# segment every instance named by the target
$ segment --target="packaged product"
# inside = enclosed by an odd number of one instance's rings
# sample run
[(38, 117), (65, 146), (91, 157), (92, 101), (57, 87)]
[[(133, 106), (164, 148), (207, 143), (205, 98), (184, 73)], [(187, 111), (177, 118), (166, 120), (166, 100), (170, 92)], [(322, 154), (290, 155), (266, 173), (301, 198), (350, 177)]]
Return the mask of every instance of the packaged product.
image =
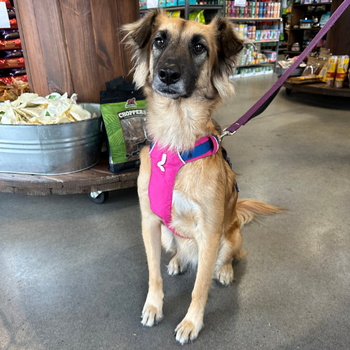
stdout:
[(191, 11), (189, 15), (189, 20), (192, 20), (205, 24), (204, 10), (193, 10), (195, 11)]
[(10, 0), (0, 0), (0, 2), (5, 2), (7, 7), (8, 8), (12, 8), (12, 4), (11, 4)]
[(19, 58), (1, 59), (0, 60), (0, 69), (9, 68), (14, 68), (23, 67), (25, 66), (23, 57), (21, 57)]
[(334, 85), (334, 81), (336, 72), (337, 62), (337, 56), (331, 56), (328, 61), (327, 67), (326, 80), (326, 84), (329, 86), (333, 87)]
[(18, 19), (14, 18), (9, 20), (10, 24), (10, 27), (13, 29), (18, 29), (18, 25), (17, 20)]
[(23, 48), (21, 46), (21, 39), (16, 39), (12, 40), (0, 40), (0, 50), (6, 50), (19, 49)]
[(181, 18), (181, 12), (179, 11), (171, 11), (173, 12), (167, 11), (167, 14), (169, 18)]
[(342, 88), (344, 84), (344, 82), (346, 78), (349, 66), (349, 56), (345, 55), (343, 56), (339, 56), (337, 62), (337, 69), (336, 73), (334, 86), (337, 88)]
[(8, 8), (7, 11), (9, 18), (9, 19), (16, 18), (15, 8)]
[(297, 77), (292, 77), (288, 79), (288, 81), (297, 84), (309, 83), (313, 83), (320, 82), (321, 81), (321, 77), (315, 75), (315, 74), (311, 74), (309, 75)]
[(311, 74), (318, 75), (322, 68), (324, 64), (324, 61), (317, 58), (309, 55), (307, 58), (307, 64), (302, 74), (302, 76), (306, 76)]
[(23, 50), (19, 49), (20, 50), (7, 50), (1, 51), (0, 49), (0, 58), (11, 58), (22, 57), (23, 55)]
[(329, 49), (324, 48), (320, 48), (320, 53), (318, 57), (319, 61), (323, 61), (323, 65), (318, 75), (321, 77), (323, 82), (326, 82), (326, 77), (328, 66), (328, 59), (332, 56)]
[(133, 82), (125, 82), (124, 77), (120, 77), (106, 83), (107, 91), (101, 91), (100, 95), (101, 111), (105, 126), (108, 140), (109, 160), (109, 170), (116, 173), (137, 168), (140, 164), (139, 155), (142, 146), (146, 144), (147, 140), (146, 126), (146, 103), (142, 89), (137, 90)]
[(1, 30), (0, 31), (0, 39), (4, 39), (9, 40), (20, 38), (18, 29), (3, 29)]

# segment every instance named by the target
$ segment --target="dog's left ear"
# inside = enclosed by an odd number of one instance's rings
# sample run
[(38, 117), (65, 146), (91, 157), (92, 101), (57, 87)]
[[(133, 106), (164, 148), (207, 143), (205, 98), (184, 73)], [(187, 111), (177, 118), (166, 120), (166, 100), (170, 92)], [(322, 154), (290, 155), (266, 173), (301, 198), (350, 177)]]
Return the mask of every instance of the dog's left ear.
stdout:
[(243, 47), (245, 41), (234, 29), (231, 23), (227, 19), (217, 16), (212, 21), (210, 25), (214, 27), (216, 31), (217, 49), (217, 54), (216, 61), (214, 64), (212, 77), (214, 86), (215, 86), (221, 97), (225, 98), (233, 93), (234, 89), (232, 85), (229, 81), (228, 77), (233, 74), (233, 66), (236, 62), (239, 55)]
[(134, 81), (138, 89), (145, 85), (147, 77), (149, 73), (149, 57), (150, 51), (149, 47), (150, 39), (152, 35), (157, 17), (163, 13), (159, 10), (155, 10), (150, 12), (142, 19), (141, 19), (136, 22), (122, 26), (122, 31), (126, 34), (123, 40), (126, 44), (132, 51), (132, 60), (134, 64), (133, 70), (134, 72)]

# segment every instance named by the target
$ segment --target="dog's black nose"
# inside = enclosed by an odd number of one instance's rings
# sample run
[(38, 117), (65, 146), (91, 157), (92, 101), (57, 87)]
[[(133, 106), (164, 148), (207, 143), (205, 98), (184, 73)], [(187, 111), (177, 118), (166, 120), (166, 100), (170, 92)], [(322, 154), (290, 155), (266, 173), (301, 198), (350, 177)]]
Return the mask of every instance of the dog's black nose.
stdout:
[(158, 74), (161, 81), (167, 85), (170, 85), (175, 83), (179, 81), (181, 76), (181, 72), (177, 72), (170, 68), (165, 68), (167, 69), (161, 69)]

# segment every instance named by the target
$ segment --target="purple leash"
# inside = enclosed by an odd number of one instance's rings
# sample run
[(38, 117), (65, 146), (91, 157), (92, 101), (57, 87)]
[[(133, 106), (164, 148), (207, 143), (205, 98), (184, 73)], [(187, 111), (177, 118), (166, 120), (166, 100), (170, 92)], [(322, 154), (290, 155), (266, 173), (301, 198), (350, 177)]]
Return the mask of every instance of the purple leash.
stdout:
[(278, 80), (247, 112), (233, 124), (225, 129), (224, 130), (221, 139), (226, 136), (235, 134), (239, 128), (247, 123), (251, 119), (255, 117), (264, 111), (268, 105), (264, 106), (270, 99), (275, 97), (283, 84), (289, 76), (299, 65), (306, 57), (322, 38), (329, 30), (350, 4), (350, 0), (345, 0), (341, 4), (311, 42), (300, 55), (290, 67)]

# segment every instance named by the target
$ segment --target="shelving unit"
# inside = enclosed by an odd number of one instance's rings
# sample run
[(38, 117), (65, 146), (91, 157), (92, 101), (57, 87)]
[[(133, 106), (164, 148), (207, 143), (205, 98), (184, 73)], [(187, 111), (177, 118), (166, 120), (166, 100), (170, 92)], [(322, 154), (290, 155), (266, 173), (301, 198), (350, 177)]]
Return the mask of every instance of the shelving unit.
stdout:
[(275, 65), (276, 61), (272, 61), (274, 62), (268, 62), (256, 64), (241, 65), (236, 67), (237, 68), (245, 68), (254, 67), (258, 67), (266, 65)]
[[(186, 0), (184, 5), (165, 7), (160, 7), (165, 11), (184, 11), (185, 15), (184, 19), (188, 20), (189, 18), (189, 14), (191, 10), (199, 10), (197, 9), (204, 10), (223, 10), (224, 13), (225, 11), (225, 2), (224, 0), (222, 5), (218, 4), (219, 5), (191, 5), (189, 4), (189, 0)], [(142, 9), (141, 8), (140, 13), (145, 13), (154, 9)]]
[(235, 17), (228, 17), (226, 18), (232, 21), (255, 21), (253, 22), (260, 21), (280, 21), (281, 19), (281, 17), (261, 17), (253, 18)]
[[(260, 17), (254, 18), (234, 17), (227, 17), (230, 21), (235, 22), (243, 22), (247, 21), (260, 22), (270, 21), (274, 22), (281, 21), (281, 17)], [(256, 64), (238, 66), (235, 68), (260, 67), (258, 66), (270, 65), (274, 65), (274, 71), (276, 71), (277, 64), (277, 60), (273, 62), (268, 62)], [(265, 40), (261, 41), (253, 41), (254, 44), (262, 44), (264, 43), (275, 44), (277, 53), (278, 55), (279, 47), (279, 40)]]
[[(330, 11), (332, 2), (321, 3), (305, 4), (295, 3), (297, 1), (293, 0), (292, 3), (290, 27), (288, 38), (287, 50), (284, 53), (292, 56), (299, 55), (303, 49), (303, 41), (308, 41), (304, 39), (304, 32), (308, 31), (312, 32), (316, 34), (320, 29), (320, 27), (300, 28), (300, 20), (305, 18), (308, 12), (308, 16), (316, 15), (316, 11), (318, 9), (322, 6), (326, 7), (324, 12)], [(292, 51), (291, 49), (293, 44), (298, 42), (300, 45), (301, 51)], [(317, 15), (320, 16), (320, 12), (317, 12)], [(314, 9), (311, 12), (310, 9)]]

